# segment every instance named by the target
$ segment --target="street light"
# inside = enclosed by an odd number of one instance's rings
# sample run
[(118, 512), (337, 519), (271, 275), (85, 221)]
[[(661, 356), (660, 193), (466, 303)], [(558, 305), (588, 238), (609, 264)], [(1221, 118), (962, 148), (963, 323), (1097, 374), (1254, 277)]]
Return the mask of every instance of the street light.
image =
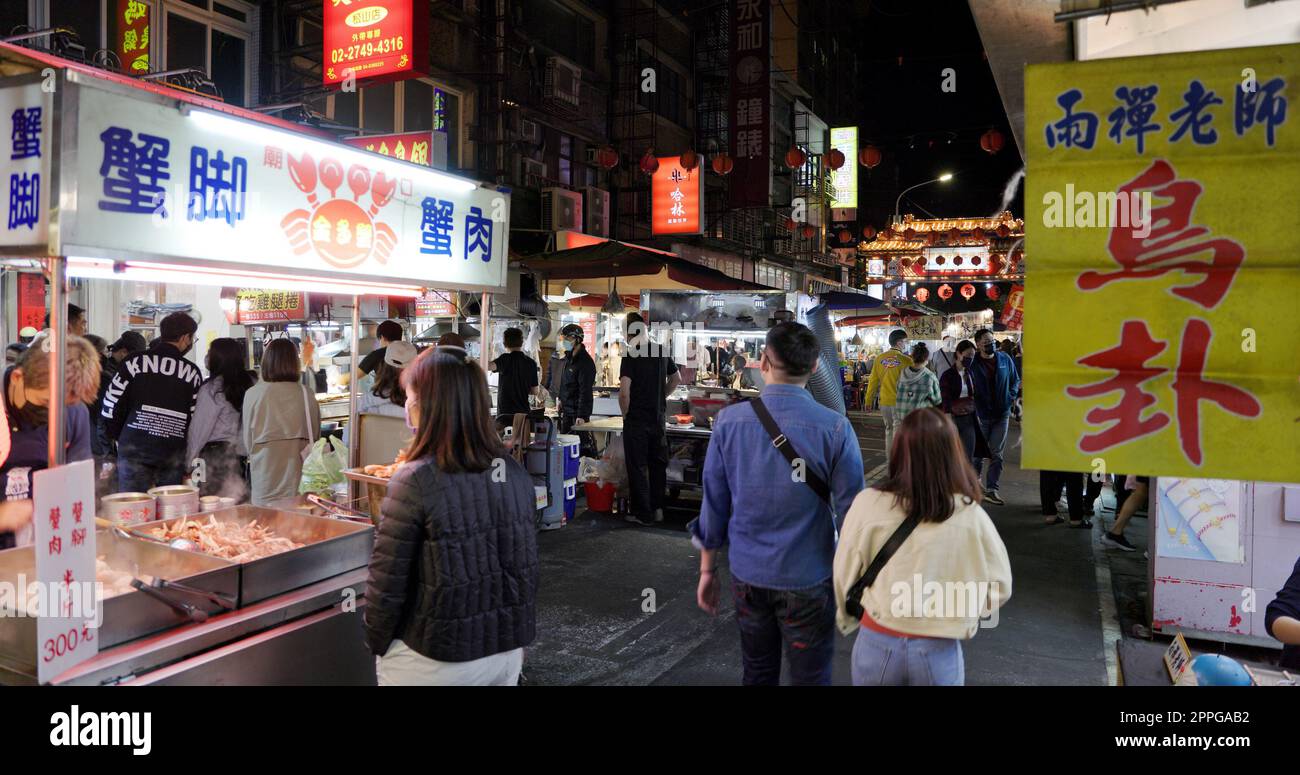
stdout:
[(953, 178), (953, 173), (942, 173), (939, 177), (916, 184), (908, 188), (901, 192), (896, 201), (896, 205), (894, 217), (894, 223), (898, 224), (900, 220), (899, 210), (901, 205), (901, 199), (909, 192), (917, 188), (937, 182), (947, 182)]

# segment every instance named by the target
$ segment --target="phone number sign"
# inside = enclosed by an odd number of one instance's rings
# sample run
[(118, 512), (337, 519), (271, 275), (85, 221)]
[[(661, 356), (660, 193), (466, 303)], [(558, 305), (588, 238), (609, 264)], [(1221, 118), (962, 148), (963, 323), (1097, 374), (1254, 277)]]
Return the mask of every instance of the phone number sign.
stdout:
[(351, 73), (357, 79), (375, 82), (397, 80), (428, 74), (429, 26), (429, 0), (325, 0), (323, 22), (323, 82), (327, 85), (343, 83)]

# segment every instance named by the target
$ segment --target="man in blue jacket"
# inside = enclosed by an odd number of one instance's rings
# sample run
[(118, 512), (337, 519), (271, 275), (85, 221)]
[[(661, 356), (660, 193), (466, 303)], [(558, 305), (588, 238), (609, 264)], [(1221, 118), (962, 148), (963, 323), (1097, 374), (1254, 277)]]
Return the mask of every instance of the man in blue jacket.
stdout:
[[(999, 351), (991, 331), (987, 328), (976, 331), (975, 340), (978, 355), (970, 369), (975, 390), (975, 409), (980, 428), (987, 442), (990, 454), (987, 482), (984, 487), (984, 500), (997, 505), (1006, 503), (998, 494), (999, 481), (1003, 466), (1003, 455), (1012, 407), (1020, 387), (1020, 375), (1012, 359), (1005, 353)], [(975, 461), (976, 473), (982, 475), (983, 459)]]
[[(701, 609), (716, 615), (720, 596), (718, 552), (728, 544), (733, 596), (741, 637), (744, 684), (778, 685), (784, 648), (792, 684), (830, 684), (836, 608), (831, 579), (837, 532), (854, 498), (864, 487), (863, 464), (857, 436), (846, 417), (818, 404), (805, 386), (821, 352), (816, 338), (807, 326), (785, 321), (769, 330), (760, 366), (765, 385), (759, 398), (780, 432), (777, 438), (794, 450), (795, 466), (785, 458), (749, 402), (726, 408), (717, 415), (704, 465), (702, 515), (689, 525), (694, 545), (702, 551), (697, 599)], [(815, 478), (826, 485), (826, 500), (812, 489)]]

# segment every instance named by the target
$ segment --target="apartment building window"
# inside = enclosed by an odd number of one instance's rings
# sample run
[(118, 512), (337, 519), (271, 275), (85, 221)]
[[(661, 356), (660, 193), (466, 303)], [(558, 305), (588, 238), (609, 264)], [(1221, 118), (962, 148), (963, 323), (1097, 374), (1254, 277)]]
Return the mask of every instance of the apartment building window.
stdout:
[(791, 291), (793, 284), (793, 273), (779, 267), (766, 264), (758, 264), (755, 269), (755, 282), (776, 289)]
[[(46, 17), (51, 27), (65, 27), (73, 29), (86, 49), (88, 54), (101, 46), (101, 33), (104, 8), (104, 0), (49, 0), (47, 4), (48, 12)], [(23, 0), (9, 0), (3, 4), (15, 7), (27, 5)], [(8, 35), (8, 28), (2, 31)]]
[(654, 112), (661, 117), (683, 127), (687, 126), (686, 117), (687, 88), (686, 78), (676, 71), (642, 50), (639, 54), (638, 71), (648, 67), (653, 68), (655, 72), (656, 89), (654, 93), (642, 91), (638, 93), (638, 101), (641, 106)]
[[(463, 95), (429, 79), (412, 79), (401, 82), (363, 86), (353, 93), (337, 92), (331, 96), (332, 108), (329, 114), (332, 120), (346, 127), (354, 127), (367, 134), (426, 131), (434, 131), (435, 147), (443, 143), (436, 135), (440, 133), (445, 136), (446, 164), (449, 169), (460, 169), (462, 131), (460, 109)], [(430, 161), (440, 166), (440, 158), (435, 151)]]
[[(254, 30), (254, 6), (242, 0), (154, 0), (150, 4), (155, 20), (161, 15), (163, 19), (164, 61), (160, 69), (198, 68), (207, 73), (228, 104), (246, 106), (254, 102), (252, 91), (251, 41)], [(108, 0), (110, 7), (116, 8), (115, 0)]]
[(532, 38), (554, 52), (591, 71), (595, 66), (595, 26), (592, 20), (557, 0), (524, 0), (524, 24), (519, 27), (525, 29)]
[(561, 134), (559, 145), (558, 178), (559, 182), (565, 185), (573, 185), (572, 170), (572, 155), (573, 141), (570, 136)]

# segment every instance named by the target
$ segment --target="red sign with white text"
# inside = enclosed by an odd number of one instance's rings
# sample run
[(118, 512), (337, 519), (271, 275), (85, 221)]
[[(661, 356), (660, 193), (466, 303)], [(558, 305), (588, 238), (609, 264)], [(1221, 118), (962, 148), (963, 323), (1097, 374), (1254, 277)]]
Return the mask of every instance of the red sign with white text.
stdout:
[(693, 170), (684, 170), (680, 164), (680, 156), (659, 157), (659, 167), (652, 177), (652, 234), (700, 234), (703, 230), (702, 204), (703, 200), (703, 169), (699, 165)]
[(397, 159), (430, 166), (430, 151), (432, 144), (432, 131), (379, 135), (343, 139), (343, 143)]
[(429, 42), (429, 0), (324, 0), (323, 31), (324, 54), (323, 81), (326, 85), (342, 83), (352, 71), (358, 80), (377, 81), (399, 80), (428, 74)]

